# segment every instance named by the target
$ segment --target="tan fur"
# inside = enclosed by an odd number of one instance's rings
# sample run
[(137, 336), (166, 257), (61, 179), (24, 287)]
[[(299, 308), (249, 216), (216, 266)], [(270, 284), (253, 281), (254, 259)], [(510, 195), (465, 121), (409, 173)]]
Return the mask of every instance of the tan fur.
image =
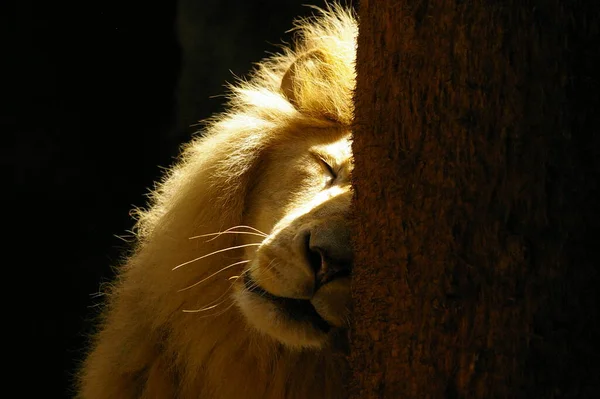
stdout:
[[(306, 277), (307, 266), (297, 260), (294, 243), (306, 228), (336, 241), (347, 232), (346, 222), (351, 192), (349, 181), (351, 166), (349, 136), (353, 113), (352, 92), (355, 82), (354, 63), (357, 26), (352, 14), (334, 5), (318, 17), (298, 22), (296, 47), (262, 62), (250, 80), (232, 88), (229, 111), (211, 121), (202, 135), (186, 146), (180, 159), (153, 194), (149, 208), (138, 212), (138, 246), (121, 270), (110, 296), (101, 326), (80, 374), (79, 398), (201, 398), (206, 399), (251, 398), (293, 399), (342, 397), (345, 362), (336, 345), (343, 336), (348, 316), (348, 279), (324, 285), (312, 303), (335, 330), (326, 336), (279, 317), (260, 296), (250, 296), (240, 277), (247, 273), (268, 292), (287, 297), (312, 296)], [(220, 231), (246, 224), (268, 233), (268, 237), (227, 233), (217, 237), (191, 238)], [(322, 157), (337, 168), (338, 177), (331, 187), (316, 157)], [(193, 261), (206, 254), (226, 248), (252, 243), (261, 245), (226, 251)], [(213, 275), (225, 266), (244, 260), (250, 261)], [(182, 290), (206, 278), (201, 284)]]

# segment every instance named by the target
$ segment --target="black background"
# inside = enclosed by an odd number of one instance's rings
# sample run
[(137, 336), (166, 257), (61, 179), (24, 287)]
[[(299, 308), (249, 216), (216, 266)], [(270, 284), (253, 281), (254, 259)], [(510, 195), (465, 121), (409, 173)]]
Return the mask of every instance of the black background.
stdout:
[(8, 32), (3, 32), (3, 65), (9, 69), (2, 73), (1, 160), (8, 177), (2, 190), (3, 228), (4, 313), (2, 329), (9, 334), (4, 352), (10, 377), (5, 380), (12, 397), (71, 398), (73, 373), (85, 350), (86, 335), (93, 331), (93, 318), (103, 298), (95, 296), (102, 282), (109, 282), (129, 245), (115, 235), (126, 235), (133, 223), (128, 210), (145, 203), (145, 194), (162, 172), (159, 166), (168, 166), (193, 131), (189, 125), (223, 108), (223, 83), (233, 81), (233, 75), (244, 76), (268, 52), (278, 51), (276, 44), (289, 40), (293, 17), (314, 13), (305, 3), (323, 5), (323, 1), (181, 0), (156, 2), (126, 1), (30, 2), (4, 3), (1, 19)]

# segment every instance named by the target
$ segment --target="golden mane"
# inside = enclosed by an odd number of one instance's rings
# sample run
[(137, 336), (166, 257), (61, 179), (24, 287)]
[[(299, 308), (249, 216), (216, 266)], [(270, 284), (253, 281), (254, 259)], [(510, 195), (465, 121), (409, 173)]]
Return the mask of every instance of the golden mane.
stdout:
[[(227, 295), (230, 285), (226, 278), (215, 279), (195, 290), (183, 289), (223, 268), (237, 254), (233, 251), (200, 260), (200, 256), (236, 244), (234, 235), (210, 242), (191, 238), (243, 224), (248, 191), (260, 176), (262, 154), (277, 143), (301, 138), (309, 132), (333, 139), (350, 126), (353, 116), (352, 96), (355, 84), (354, 64), (356, 47), (357, 23), (351, 11), (333, 4), (317, 16), (296, 21), (294, 47), (259, 63), (248, 81), (241, 81), (230, 88), (228, 111), (209, 120), (201, 135), (185, 146), (179, 160), (152, 193), (147, 210), (138, 209), (136, 229), (138, 243), (134, 252), (122, 267), (117, 281), (111, 291), (100, 328), (80, 376), (79, 398), (237, 398), (242, 391), (246, 398), (285, 398), (340, 397), (345, 360), (326, 349), (319, 352), (289, 350), (249, 329), (240, 313), (227, 310), (233, 305)], [(294, 64), (292, 93), (282, 93), (282, 82)], [(301, 58), (316, 53), (308, 66), (295, 62)], [(201, 308), (205, 310), (196, 314), (185, 313)], [(194, 259), (198, 260), (188, 267), (180, 267)]]

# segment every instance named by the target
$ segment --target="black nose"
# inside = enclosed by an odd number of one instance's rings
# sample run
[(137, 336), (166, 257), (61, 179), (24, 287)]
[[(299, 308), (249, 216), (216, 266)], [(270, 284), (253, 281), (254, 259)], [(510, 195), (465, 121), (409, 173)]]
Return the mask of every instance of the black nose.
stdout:
[(315, 291), (320, 287), (336, 279), (349, 276), (352, 269), (353, 259), (349, 236), (347, 229), (340, 230), (337, 225), (332, 228), (320, 228), (314, 229), (306, 234), (305, 239), (305, 251), (307, 260), (312, 270), (314, 271), (316, 284)]

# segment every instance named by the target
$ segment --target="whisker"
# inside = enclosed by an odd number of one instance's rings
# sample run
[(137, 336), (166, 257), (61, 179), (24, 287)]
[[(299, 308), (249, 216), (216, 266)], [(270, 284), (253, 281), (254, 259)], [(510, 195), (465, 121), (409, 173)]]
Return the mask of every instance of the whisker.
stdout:
[(251, 226), (243, 225), (240, 225), (232, 227), (230, 229), (224, 230), (226, 231), (233, 230), (231, 229), (238, 228), (246, 228), (252, 230), (256, 232), (264, 235), (265, 237), (269, 235), (268, 234), (258, 229)]
[[(227, 299), (217, 303), (216, 304), (211, 306), (207, 306), (203, 308), (194, 310), (182, 310), (182, 312), (187, 313), (197, 313), (202, 312), (213, 309), (221, 305), (227, 301)], [(208, 304), (209, 305), (220, 300), (222, 298), (230, 291), (234, 284), (232, 283), (230, 286), (220, 297)], [(236, 302), (232, 301), (232, 304), (228, 306), (228, 307), (218, 314), (202, 316), (203, 317), (205, 317), (218, 316), (224, 313), (232, 307), (235, 303)]]
[(214, 236), (214, 237), (204, 242), (209, 242), (214, 240), (220, 237), (221, 235), (226, 234), (241, 234), (257, 236), (258, 236), (263, 238), (268, 237), (261, 234), (262, 233), (251, 232), (247, 232), (227, 231), (221, 231), (223, 232), (205, 234), (191, 237), (189, 237), (190, 240), (195, 239), (212, 236)]
[[(229, 287), (216, 299), (206, 304), (204, 308), (205, 310), (208, 306), (209, 307), (213, 308), (225, 302), (225, 300), (219, 302), (219, 301), (229, 293), (233, 287), (235, 283), (231, 283)], [(197, 312), (199, 310), (185, 310), (185, 312), (189, 313), (193, 312)], [(243, 271), (239, 277), (247, 272), (247, 270)], [(220, 303), (217, 304), (213, 306), (211, 306), (217, 302), (218, 302)]]
[(174, 267), (172, 270), (173, 271), (181, 267), (216, 254), (227, 251), (242, 248), (253, 246), (259, 246), (262, 244), (260, 243), (249, 243), (251, 244), (246, 244), (242, 245), (234, 246), (218, 250), (210, 253), (191, 260)]
[[(258, 282), (253, 280), (249, 287), (245, 285), (244, 284), (244, 289), (251, 291), (255, 288), (260, 288), (262, 291), (262, 287), (258, 284)], [(261, 293), (260, 296), (264, 296), (265, 295)]]
[(217, 317), (223, 314), (233, 307), (235, 304), (236, 303), (232, 301), (232, 303), (226, 308), (220, 312), (215, 314), (212, 314), (208, 315), (198, 316), (198, 318)]
[[(267, 276), (264, 275), (278, 265), (274, 263), (276, 259), (274, 257), (265, 267), (260, 269), (256, 269), (256, 274), (260, 276), (261, 281), (266, 281), (274, 279), (275, 277), (277, 277), (272, 274)], [(258, 282), (255, 282), (255, 285), (258, 286)]]
[(180, 292), (187, 290), (196, 286), (224, 271), (238, 265), (250, 262), (250, 260), (241, 260), (243, 261), (236, 262), (224, 267), (208, 276), (201, 280), (187, 287), (186, 287), (179, 290), (177, 291)]
[(269, 271), (277, 265), (275, 264), (276, 265), (272, 264), (275, 262), (275, 258), (273, 258), (265, 268), (265, 271)]
[[(242, 225), (237, 225), (239, 226), (234, 226), (223, 231), (219, 232), (206, 234), (190, 237), (189, 240), (194, 239), (211, 236), (217, 236), (214, 239), (219, 237), (222, 234), (227, 234), (225, 233), (234, 234), (251, 234), (260, 236), (264, 237), (268, 237), (268, 235), (260, 230), (250, 226)], [(252, 230), (254, 233), (250, 232), (238, 231), (233, 231), (240, 228), (244, 228)], [(207, 241), (211, 241), (212, 239)]]
[(182, 312), (187, 313), (196, 313), (203, 312), (208, 310), (213, 309), (227, 301), (225, 300), (214, 305), (206, 307), (200, 309), (192, 310), (182, 310)]

